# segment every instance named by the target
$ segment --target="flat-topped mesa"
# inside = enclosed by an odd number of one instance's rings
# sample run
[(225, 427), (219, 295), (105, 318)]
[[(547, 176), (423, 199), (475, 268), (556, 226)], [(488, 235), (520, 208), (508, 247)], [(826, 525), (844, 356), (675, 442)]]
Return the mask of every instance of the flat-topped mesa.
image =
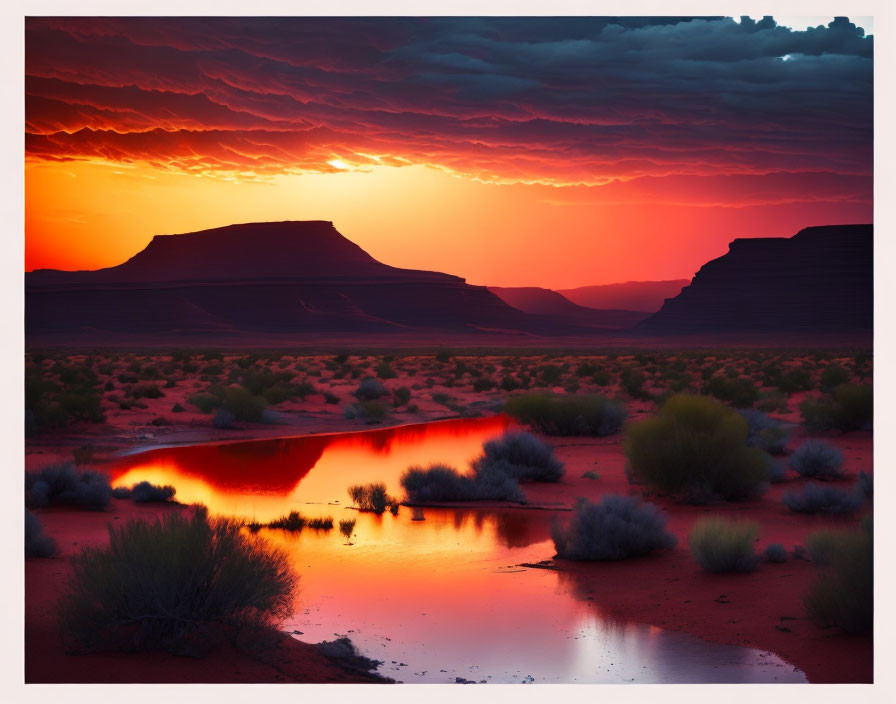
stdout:
[(238, 224), (180, 235), (156, 235), (144, 249), (120, 265), (95, 271), (66, 272), (54, 270), (39, 270), (26, 275), (28, 286), (78, 284), (242, 280), (270, 279), (415, 278), (460, 282), (464, 280), (447, 274), (400, 269), (383, 264), (338, 232), (331, 221), (284, 221)]
[(873, 325), (873, 225), (844, 225), (805, 228), (791, 238), (739, 238), (730, 243), (728, 253), (704, 265), (678, 296), (666, 300), (661, 310), (638, 325), (639, 330), (649, 333), (675, 333), (729, 331), (766, 331), (773, 332), (806, 331), (833, 333), (854, 330), (871, 330)]

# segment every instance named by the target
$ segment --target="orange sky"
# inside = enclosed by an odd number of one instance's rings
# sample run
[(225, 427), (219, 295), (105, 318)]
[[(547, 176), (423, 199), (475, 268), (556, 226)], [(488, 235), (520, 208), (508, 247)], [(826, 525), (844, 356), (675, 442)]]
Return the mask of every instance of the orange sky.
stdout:
[(454, 273), (474, 284), (563, 288), (620, 281), (690, 277), (705, 261), (721, 255), (735, 236), (790, 236), (804, 226), (872, 221), (871, 40), (847, 20), (796, 32), (767, 20), (634, 20), (617, 24), (601, 18), (537, 20), (391, 20), (31, 18), (26, 22), (26, 268), (100, 268), (120, 263), (144, 247), (151, 237), (251, 221), (324, 219), (385, 264)]

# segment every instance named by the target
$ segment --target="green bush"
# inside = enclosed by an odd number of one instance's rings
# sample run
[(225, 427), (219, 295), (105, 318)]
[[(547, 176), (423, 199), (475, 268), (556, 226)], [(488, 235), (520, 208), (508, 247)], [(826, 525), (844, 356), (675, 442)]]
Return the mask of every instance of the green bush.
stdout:
[(789, 370), (780, 377), (775, 385), (782, 391), (786, 393), (811, 390), (813, 386), (810, 372), (802, 367), (794, 367)]
[(767, 478), (770, 459), (761, 449), (747, 446), (748, 424), (737, 412), (710, 398), (683, 394), (670, 397), (655, 417), (629, 426), (624, 445), (632, 479), (645, 484), (653, 490), (692, 503), (702, 503), (716, 497), (728, 500), (744, 499), (755, 495)]
[(565, 396), (561, 395), (535, 393), (509, 398), (504, 407), (504, 411), (522, 423), (530, 425), (537, 430), (548, 435), (564, 436), (581, 435), (605, 436), (617, 432), (622, 426), (625, 419), (625, 410), (621, 405), (603, 396), (595, 394)]
[(199, 409), (201, 413), (209, 414), (214, 410), (222, 407), (224, 400), (222, 395), (207, 393), (201, 393), (190, 396), (187, 400), (187, 402)]
[(72, 561), (72, 574), (58, 606), (58, 616), (66, 642), (79, 650), (96, 651), (166, 650), (177, 653), (197, 654), (250, 627), (269, 626), (292, 614), (296, 581), (286, 554), (241, 531), (239, 523), (225, 519), (209, 519), (204, 508), (198, 508), (190, 518), (177, 514), (166, 515), (154, 522), (130, 521), (122, 526), (109, 525), (109, 546), (84, 548)]
[(807, 614), (821, 627), (838, 627), (849, 633), (871, 633), (873, 626), (874, 603), (873, 532), (871, 519), (864, 521), (861, 529), (842, 533), (834, 538), (827, 548), (821, 572), (812, 585), (803, 600)]
[(873, 421), (873, 387), (869, 385), (848, 385), (844, 384), (835, 388), (831, 395), (827, 395), (814, 399), (806, 399), (799, 405), (804, 426), (811, 432), (819, 432), (835, 429), (845, 432), (863, 429), (871, 429)]
[(380, 422), (387, 417), (389, 412), (387, 406), (378, 401), (367, 400), (346, 406), (343, 412), (344, 417), (349, 420), (357, 418), (365, 419), (369, 423), (375, 423)]
[(713, 376), (704, 386), (703, 392), (740, 408), (747, 408), (752, 407), (759, 397), (758, 389), (752, 381), (746, 378), (728, 378), (720, 376)]
[(138, 384), (133, 387), (130, 392), (130, 396), (135, 399), (146, 398), (153, 399), (164, 397), (164, 393), (159, 386), (152, 384)]
[(624, 390), (633, 398), (644, 398), (645, 394), (643, 387), (645, 380), (644, 374), (638, 369), (634, 367), (625, 367), (621, 370), (620, 377), (620, 383)]
[(822, 389), (826, 391), (831, 391), (836, 387), (849, 382), (851, 377), (849, 371), (840, 365), (834, 363), (826, 367), (822, 372), (820, 376), (820, 384)]
[(758, 530), (755, 523), (733, 521), (721, 518), (708, 518), (697, 521), (689, 536), (689, 542), (692, 553), (702, 568), (709, 572), (752, 572), (756, 567), (759, 560), (754, 545)]
[(261, 421), (263, 412), (267, 407), (267, 403), (263, 398), (253, 395), (247, 390), (241, 387), (230, 387), (225, 390), (224, 397), (224, 408), (234, 416), (235, 420), (240, 421), (257, 422)]

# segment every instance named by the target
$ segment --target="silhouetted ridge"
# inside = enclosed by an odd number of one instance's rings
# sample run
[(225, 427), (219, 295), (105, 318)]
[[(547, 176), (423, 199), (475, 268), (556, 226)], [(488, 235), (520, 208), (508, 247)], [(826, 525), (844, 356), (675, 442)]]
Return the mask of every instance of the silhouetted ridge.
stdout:
[(503, 333), (578, 331), (576, 324), (528, 315), (509, 306), (485, 288), (466, 284), (462, 278), (442, 273), (401, 269), (380, 263), (337, 231), (330, 221), (238, 224), (189, 234), (156, 236), (145, 249), (120, 265), (96, 271), (67, 272), (44, 270), (26, 274), (26, 335), (60, 342), (116, 339), (121, 336), (210, 339), (216, 337), (252, 339), (268, 334), (339, 333), (361, 334), (420, 330)]
[(790, 331), (835, 332), (873, 329), (873, 225), (843, 225), (805, 228), (791, 238), (734, 239), (727, 254), (704, 265), (679, 295), (666, 301), (661, 310), (637, 326), (642, 332), (667, 334), (700, 332), (753, 331), (785, 332)]
[(408, 277), (431, 276), (438, 278), (460, 280), (445, 274), (399, 269), (382, 264), (337, 231), (331, 221), (286, 221), (238, 224), (186, 234), (155, 236), (147, 246), (133, 257), (120, 265), (95, 271), (69, 272), (42, 269), (27, 276), (28, 286), (76, 283), (102, 283), (192, 281), (235, 279), (318, 279), (323, 278)]

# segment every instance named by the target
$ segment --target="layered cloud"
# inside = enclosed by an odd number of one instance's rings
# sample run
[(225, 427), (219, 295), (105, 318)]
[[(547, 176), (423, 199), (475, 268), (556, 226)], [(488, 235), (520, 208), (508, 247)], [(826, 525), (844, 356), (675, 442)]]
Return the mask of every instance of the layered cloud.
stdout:
[[(804, 31), (791, 31), (769, 19), (679, 18), (288, 19), (31, 18), (26, 23), (26, 151), (29, 159), (144, 162), (162, 169), (224, 177), (259, 178), (287, 173), (324, 172), (377, 165), (425, 164), (488, 182), (601, 186), (602, 197), (631, 203), (639, 198), (729, 204), (824, 199), (869, 200), (871, 192), (873, 39), (845, 19)], [(588, 199), (571, 192), (557, 201), (574, 204)]]

